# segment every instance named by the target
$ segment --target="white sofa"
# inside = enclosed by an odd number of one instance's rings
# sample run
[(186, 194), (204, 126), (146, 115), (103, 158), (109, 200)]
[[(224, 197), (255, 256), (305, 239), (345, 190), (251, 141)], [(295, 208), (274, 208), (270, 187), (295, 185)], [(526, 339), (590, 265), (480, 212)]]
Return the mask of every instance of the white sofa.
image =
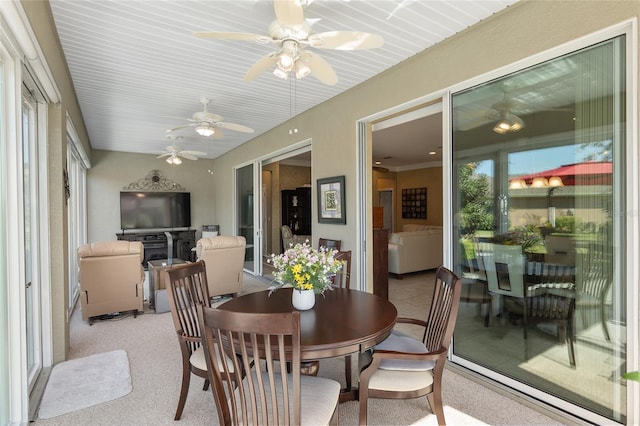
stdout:
[(441, 226), (432, 226), (411, 224), (403, 225), (403, 232), (391, 233), (388, 246), (388, 262), (389, 272), (395, 274), (401, 279), (403, 274), (413, 272), (434, 269), (442, 265), (443, 261), (443, 231)]

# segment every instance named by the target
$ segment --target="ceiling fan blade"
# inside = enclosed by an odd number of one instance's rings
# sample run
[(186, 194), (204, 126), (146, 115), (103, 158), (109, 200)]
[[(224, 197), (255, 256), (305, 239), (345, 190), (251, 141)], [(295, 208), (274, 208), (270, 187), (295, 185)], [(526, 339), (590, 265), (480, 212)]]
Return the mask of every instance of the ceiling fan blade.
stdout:
[(201, 38), (220, 39), (236, 40), (247, 41), (257, 41), (263, 43), (268, 42), (273, 40), (269, 37), (262, 35), (248, 33), (230, 32), (201, 31), (196, 31), (191, 33), (193, 36)]
[(257, 78), (261, 74), (266, 71), (274, 65), (276, 61), (276, 56), (275, 52), (265, 56), (258, 60), (247, 72), (244, 77), (244, 81), (251, 81)]
[(182, 154), (186, 154), (194, 156), (198, 156), (198, 157), (207, 155), (207, 153), (200, 151), (189, 150), (185, 150), (180, 152), (181, 156)]
[(220, 139), (224, 137), (224, 133), (221, 129), (220, 127), (216, 127), (215, 129), (215, 133), (209, 137), (215, 139)]
[(157, 159), (169, 156), (173, 154), (174, 153), (164, 153), (156, 157)]
[(188, 153), (188, 152), (183, 151), (178, 154), (178, 156), (179, 156), (186, 159), (192, 160), (196, 160), (199, 158), (195, 156)]
[(304, 13), (299, 0), (274, 0), (274, 9), (276, 18), (282, 25), (291, 26), (302, 25), (304, 22)]
[(191, 127), (197, 124), (198, 123), (194, 123), (192, 124), (188, 124), (175, 127), (166, 131), (166, 133), (173, 132), (173, 131), (188, 127)]
[(246, 126), (234, 123), (226, 122), (220, 122), (216, 123), (218, 127), (245, 133), (254, 133), (254, 129), (251, 128)]
[(165, 147), (165, 151), (169, 152), (170, 153), (177, 152), (179, 149), (174, 145), (170, 145)]
[(381, 47), (384, 43), (384, 39), (379, 35), (356, 31), (329, 31), (310, 35), (308, 39), (310, 45), (316, 48), (342, 50), (354, 50), (371, 49)]
[(338, 80), (336, 73), (329, 63), (320, 56), (312, 52), (305, 51), (301, 56), (311, 70), (311, 74), (323, 83), (329, 85), (335, 85)]

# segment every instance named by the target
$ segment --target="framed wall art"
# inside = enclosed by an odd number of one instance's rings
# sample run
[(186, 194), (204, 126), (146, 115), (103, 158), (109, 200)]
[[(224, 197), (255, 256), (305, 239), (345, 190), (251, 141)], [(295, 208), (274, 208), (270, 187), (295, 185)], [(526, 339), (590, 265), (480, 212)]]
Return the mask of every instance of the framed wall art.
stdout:
[(402, 219), (427, 219), (427, 189), (425, 186), (420, 188), (408, 188), (402, 190)]
[(325, 223), (346, 224), (345, 181), (345, 176), (338, 176), (334, 177), (317, 179), (317, 185), (318, 223)]

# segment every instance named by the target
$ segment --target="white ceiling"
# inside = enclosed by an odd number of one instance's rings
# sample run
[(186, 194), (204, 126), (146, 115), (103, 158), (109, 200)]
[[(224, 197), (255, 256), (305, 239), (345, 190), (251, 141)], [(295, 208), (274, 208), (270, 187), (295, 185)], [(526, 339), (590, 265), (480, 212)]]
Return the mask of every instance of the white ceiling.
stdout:
[[(334, 86), (324, 85), (312, 76), (296, 81), (284, 81), (267, 72), (252, 82), (245, 82), (242, 78), (254, 62), (274, 50), (272, 46), (243, 41), (194, 38), (192, 31), (224, 31), (266, 34), (269, 23), (275, 18), (272, 0), (50, 0), (53, 13), (93, 149), (139, 153), (160, 154), (171, 141), (166, 138), (166, 130), (186, 123), (193, 113), (202, 110), (201, 97), (210, 97), (209, 111), (223, 116), (226, 121), (255, 128), (255, 135), (225, 130), (224, 139), (212, 139), (198, 136), (191, 127), (176, 132), (183, 137), (179, 143), (184, 149), (205, 151), (208, 158), (214, 158), (288, 120), (292, 114), (302, 112), (356, 85), (512, 4), (518, 0), (377, 0), (303, 0), (305, 17), (312, 22), (313, 33), (335, 30), (356, 30), (382, 35), (385, 45), (377, 49), (357, 51), (315, 50), (336, 70), (339, 82)], [(406, 124), (402, 127), (424, 142), (424, 136)], [(426, 157), (418, 162), (434, 160)], [(292, 106), (292, 92), (296, 95)], [(411, 123), (424, 123), (421, 119)]]

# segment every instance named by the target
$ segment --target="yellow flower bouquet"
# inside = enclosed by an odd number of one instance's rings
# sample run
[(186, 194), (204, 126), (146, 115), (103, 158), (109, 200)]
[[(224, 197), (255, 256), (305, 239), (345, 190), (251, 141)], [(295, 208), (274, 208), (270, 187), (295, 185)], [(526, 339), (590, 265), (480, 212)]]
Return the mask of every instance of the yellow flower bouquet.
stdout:
[(280, 255), (272, 254), (267, 262), (272, 264), (275, 270), (273, 274), (275, 279), (275, 284), (270, 287), (271, 292), (287, 284), (298, 290), (313, 290), (317, 294), (321, 294), (326, 290), (331, 288), (333, 276), (341, 270), (343, 262), (334, 258), (337, 251), (322, 246), (318, 251), (305, 242), (293, 245)]

